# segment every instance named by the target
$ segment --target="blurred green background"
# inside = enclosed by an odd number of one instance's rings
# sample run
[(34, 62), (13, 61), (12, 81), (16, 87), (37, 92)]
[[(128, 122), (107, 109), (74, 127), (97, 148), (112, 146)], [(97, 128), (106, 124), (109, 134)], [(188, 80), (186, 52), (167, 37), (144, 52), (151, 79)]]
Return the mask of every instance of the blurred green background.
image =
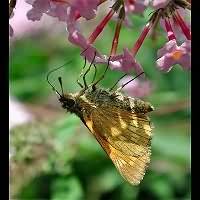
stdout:
[[(10, 50), (10, 92), (30, 110), (36, 117), (35, 122), (19, 126), (11, 130), (11, 148), (14, 148), (15, 152), (11, 162), (11, 191), (14, 198), (22, 200), (30, 199), (35, 200), (43, 199), (58, 200), (135, 200), (186, 200), (190, 199), (191, 184), (190, 157), (190, 72), (184, 71), (177, 65), (168, 73), (162, 73), (157, 70), (155, 63), (157, 50), (163, 46), (166, 41), (164, 32), (159, 28), (157, 40), (146, 39), (137, 56), (154, 88), (152, 94), (144, 99), (154, 105), (155, 111), (150, 114), (151, 119), (155, 127), (153, 132), (151, 164), (139, 186), (132, 186), (123, 180), (106, 154), (77, 117), (68, 113), (61, 108), (55, 94), (45, 80), (47, 72), (71, 60), (71, 63), (54, 73), (51, 78), (54, 84), (59, 87), (57, 77), (62, 76), (64, 84), (64, 89), (68, 92), (74, 92), (80, 90), (76, 80), (85, 61), (79, 56), (80, 50), (68, 43), (65, 31), (53, 35), (42, 31), (25, 36), (12, 42)], [(135, 16), (131, 18), (135, 27), (131, 29), (122, 29), (120, 37), (119, 52), (125, 46), (132, 47), (147, 19)], [(95, 44), (103, 53), (109, 52), (113, 35), (114, 23), (111, 22)], [(101, 84), (102, 87), (109, 88), (124, 73), (110, 70)], [(98, 76), (102, 73), (105, 66), (98, 64)], [(91, 23), (86, 32), (91, 32), (94, 28)], [(88, 80), (92, 77), (93, 71), (88, 75)]]

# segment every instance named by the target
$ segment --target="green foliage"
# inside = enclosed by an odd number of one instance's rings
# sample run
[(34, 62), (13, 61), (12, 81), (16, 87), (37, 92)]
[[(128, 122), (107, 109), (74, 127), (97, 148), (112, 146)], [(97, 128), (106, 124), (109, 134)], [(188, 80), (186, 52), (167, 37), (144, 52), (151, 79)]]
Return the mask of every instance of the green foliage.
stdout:
[[(38, 199), (61, 200), (100, 200), (105, 199), (114, 200), (142, 200), (146, 199), (151, 200), (169, 200), (190, 199), (190, 112), (189, 108), (190, 92), (190, 74), (177, 66), (168, 73), (164, 74), (158, 71), (155, 66), (156, 50), (164, 44), (165, 39), (159, 36), (156, 44), (149, 39), (146, 40), (137, 57), (143, 66), (148, 77), (153, 83), (155, 88), (152, 94), (147, 98), (155, 107), (155, 113), (151, 114), (152, 121), (155, 127), (153, 134), (152, 145), (152, 154), (150, 167), (140, 185), (136, 187), (130, 185), (124, 181), (97, 142), (89, 133), (80, 120), (74, 115), (66, 114), (63, 110), (63, 117), (56, 119), (50, 122), (37, 122), (34, 126), (27, 125), (18, 127), (12, 131), (11, 138), (11, 146), (17, 148), (14, 155), (14, 163), (22, 170), (25, 178), (23, 179), (18, 175), (14, 173), (13, 176), (12, 187), (21, 188), (15, 192), (16, 198), (20, 200), (34, 200)], [(57, 77), (62, 75), (65, 91), (74, 92), (80, 89), (76, 82), (78, 76), (85, 61), (79, 55), (80, 52), (78, 48), (69, 46), (65, 36), (53, 38), (47, 37), (43, 34), (17, 40), (12, 46), (10, 57), (10, 71), (11, 93), (25, 103), (46, 104), (50, 101), (50, 96), (55, 96), (46, 81), (46, 74), (52, 69), (62, 65), (62, 64), (71, 60), (70, 64), (65, 65), (65, 67), (51, 75), (51, 80), (56, 87), (59, 88)], [(133, 23), (136, 29), (122, 30), (119, 51), (126, 43), (129, 48), (132, 47), (139, 34), (137, 30), (142, 30), (142, 25), (146, 20), (139, 17), (133, 17)], [(111, 45), (112, 37), (111, 31), (115, 28), (111, 22), (108, 28), (106, 38), (97, 41), (97, 46), (104, 52), (108, 51)], [(114, 83), (123, 74), (120, 72), (110, 70), (101, 84), (106, 88), (111, 87)], [(39, 141), (44, 156), (38, 161), (37, 151), (38, 147), (34, 138), (35, 133), (40, 138), (38, 133), (45, 133), (45, 140)], [(98, 65), (98, 77), (103, 72), (105, 66)], [(47, 140), (54, 147), (46, 149)], [(92, 79), (93, 71), (88, 76), (87, 80)], [(178, 107), (183, 104), (187, 106)], [(188, 101), (188, 105), (183, 103)], [(43, 128), (37, 123), (41, 124)]]

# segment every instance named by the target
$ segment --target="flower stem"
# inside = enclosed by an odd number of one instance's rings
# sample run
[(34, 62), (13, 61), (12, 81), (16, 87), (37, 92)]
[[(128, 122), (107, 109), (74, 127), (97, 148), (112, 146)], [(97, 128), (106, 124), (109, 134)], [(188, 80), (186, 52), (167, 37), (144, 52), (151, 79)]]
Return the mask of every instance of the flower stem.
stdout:
[(111, 49), (110, 56), (114, 56), (116, 53), (118, 44), (119, 38), (121, 27), (125, 17), (125, 11), (124, 7), (122, 7), (119, 14), (118, 19), (118, 21), (116, 27), (114, 37), (112, 43), (112, 47)]
[(176, 40), (176, 38), (174, 33), (169, 19), (167, 18), (164, 19), (165, 25), (165, 29), (166, 27), (167, 34), (169, 41), (171, 40), (175, 40), (174, 39)]
[(119, 36), (121, 28), (123, 21), (122, 19), (119, 19), (115, 30), (115, 34), (112, 42), (112, 46), (110, 55), (113, 56), (116, 54), (118, 44), (119, 38)]
[(100, 23), (95, 29), (91, 35), (90, 35), (88, 39), (88, 43), (91, 44), (95, 41), (98, 36), (103, 30), (107, 24), (110, 19), (111, 19), (115, 12), (119, 9), (121, 5), (121, 1), (116, 1), (115, 4), (114, 4), (109, 12)]
[(131, 51), (133, 54), (134, 57), (137, 53), (139, 49), (143, 43), (143, 42), (147, 35), (151, 27), (151, 23), (149, 21), (144, 28), (141, 34), (138, 39), (135, 43), (132, 49), (131, 50)]
[(174, 13), (174, 18), (179, 25), (184, 34), (188, 40), (191, 40), (191, 34), (190, 30), (187, 26), (185, 22), (182, 18), (180, 14), (176, 11), (175, 15)]
[(115, 11), (114, 10), (110, 10), (108, 14), (106, 16), (101, 22), (95, 29), (93, 33), (89, 36), (88, 41), (89, 44), (92, 44), (98, 36), (103, 30), (106, 25), (113, 15)]

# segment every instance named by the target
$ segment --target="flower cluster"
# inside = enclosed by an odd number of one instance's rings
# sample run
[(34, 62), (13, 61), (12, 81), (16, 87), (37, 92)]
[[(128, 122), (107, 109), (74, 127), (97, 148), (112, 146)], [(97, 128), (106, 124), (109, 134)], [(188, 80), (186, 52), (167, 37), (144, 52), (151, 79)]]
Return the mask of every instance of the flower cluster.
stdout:
[[(183, 10), (190, 10), (191, 5), (189, 0), (115, 0), (110, 2), (111, 6), (105, 16), (87, 38), (86, 38), (80, 29), (79, 20), (81, 18), (88, 20), (94, 19), (97, 14), (98, 9), (100, 5), (108, 0), (24, 0), (28, 3), (32, 5), (32, 9), (28, 11), (27, 15), (28, 19), (35, 21), (36, 20), (40, 20), (44, 13), (45, 14), (58, 18), (58, 20), (66, 22), (66, 27), (68, 34), (68, 40), (73, 44), (77, 46), (81, 49), (82, 54), (90, 63), (93, 59), (94, 53), (96, 56), (93, 63), (99, 63), (106, 64), (109, 58), (109, 65), (112, 70), (120, 70), (128, 74), (129, 74), (133, 71), (138, 74), (144, 71), (143, 68), (136, 58), (138, 52), (149, 32), (155, 30), (159, 23), (166, 33), (168, 40), (164, 46), (157, 52), (158, 58), (156, 62), (158, 69), (165, 72), (169, 72), (172, 67), (176, 64), (178, 64), (184, 68), (182, 69), (191, 69), (191, 63), (190, 59), (191, 53), (191, 34), (190, 29), (184, 18)], [(151, 7), (155, 9), (146, 25), (144, 27), (140, 35), (136, 41), (133, 41), (132, 47), (124, 47), (122, 53), (117, 54), (118, 43), (120, 35), (120, 31), (123, 25), (130, 25), (129, 15), (138, 14), (142, 15), (146, 8)], [(107, 55), (103, 54), (97, 49), (95, 48), (94, 44), (99, 35), (101, 34), (108, 23), (111, 19), (115, 19), (116, 25), (110, 51)], [(144, 77), (141, 77), (141, 82), (144, 86)], [(176, 38), (177, 34), (179, 34), (178, 38), (182, 38), (181, 41)]]
[[(183, 8), (186, 8), (190, 5), (186, 3), (188, 2), (182, 2), (186, 4), (180, 4), (179, 7), (172, 1), (165, 6), (165, 9), (158, 9), (158, 13), (160, 10), (160, 16), (161, 20), (160, 20), (163, 25), (166, 32), (167, 33), (168, 41), (164, 46), (164, 47), (159, 50), (158, 51), (157, 55), (158, 55), (157, 65), (160, 70), (167, 72), (171, 69), (173, 65), (178, 64), (184, 68), (182, 69), (188, 69), (188, 71), (191, 67), (191, 33), (189, 28), (180, 13), (181, 13)], [(183, 38), (183, 41), (180, 41), (180, 38)], [(178, 32), (180, 33), (176, 33), (176, 30), (180, 31)]]

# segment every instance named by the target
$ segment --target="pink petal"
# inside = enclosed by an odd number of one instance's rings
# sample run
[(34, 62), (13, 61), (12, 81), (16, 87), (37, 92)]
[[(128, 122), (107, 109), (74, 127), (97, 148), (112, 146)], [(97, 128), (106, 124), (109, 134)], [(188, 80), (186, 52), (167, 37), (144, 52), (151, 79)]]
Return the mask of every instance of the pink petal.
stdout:
[(170, 52), (176, 49), (177, 45), (177, 44), (176, 40), (171, 40), (169, 41), (165, 44), (163, 48), (159, 49), (157, 53), (157, 56), (160, 57), (167, 53), (168, 52)]
[(152, 5), (155, 9), (163, 8), (168, 4), (170, 0), (153, 0)]
[[(143, 80), (139, 78), (137, 78), (135, 79), (126, 85), (123, 89), (123, 91), (129, 95), (129, 96), (136, 97), (140, 98), (143, 97), (150, 95), (151, 91), (152, 93), (153, 87), (153, 86), (151, 82), (147, 80)], [(119, 82), (119, 86), (120, 86), (126, 83), (130, 80), (134, 78), (135, 77), (130, 76), (128, 76), (124, 78)]]
[(167, 72), (169, 72), (172, 68), (175, 63), (174, 60), (171, 59), (170, 55), (165, 55), (167, 56), (163, 56), (156, 61), (157, 67), (160, 71)]
[(96, 12), (99, 2), (99, 0), (73, 0), (71, 4), (72, 8), (78, 11), (79, 11), (80, 15), (88, 20), (94, 18), (96, 15), (95, 10)]
[(67, 15), (67, 29), (69, 33), (68, 38), (68, 39), (71, 43), (76, 45), (80, 47), (82, 51), (84, 51), (81, 55), (86, 57), (89, 62), (91, 62), (93, 59), (96, 51), (95, 63), (101, 62), (103, 63), (107, 63), (107, 61), (105, 58), (105, 56), (101, 55), (93, 46), (88, 44), (87, 41), (87, 39), (82, 35), (78, 29), (77, 24), (77, 23), (75, 20), (75, 9), (71, 8), (69, 8), (69, 11)]
[(27, 12), (27, 18), (30, 20), (35, 21), (39, 21), (41, 18), (43, 14), (44, 13), (40, 12), (37, 10), (33, 8)]
[(110, 64), (111, 62), (110, 67), (111, 69), (123, 71), (127, 73), (130, 73), (132, 69), (133, 70), (138, 74), (144, 71), (140, 64), (138, 63), (137, 62), (135, 58), (133, 56), (128, 49), (129, 48), (124, 48), (124, 53), (120, 55), (114, 56), (112, 58)]

